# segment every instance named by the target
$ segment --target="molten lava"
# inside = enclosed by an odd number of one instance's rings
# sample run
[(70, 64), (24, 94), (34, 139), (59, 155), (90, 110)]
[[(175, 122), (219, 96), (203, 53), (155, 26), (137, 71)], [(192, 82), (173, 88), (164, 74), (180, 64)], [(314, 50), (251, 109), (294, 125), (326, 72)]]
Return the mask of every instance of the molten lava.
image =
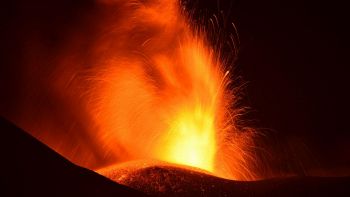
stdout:
[[(212, 46), (203, 28), (191, 22), (189, 15), (178, 0), (96, 0), (92, 7), (78, 18), (60, 34), (63, 38), (58, 47), (49, 53), (39, 45), (36, 50), (31, 44), (31, 53), (27, 53), (28, 79), (31, 84), (25, 105), (30, 107), (23, 108), (26, 113), (39, 106), (41, 116), (27, 115), (30, 119), (20, 120), (20, 125), (30, 131), (38, 131), (34, 135), (64, 156), (79, 165), (95, 170), (111, 165), (134, 160), (159, 160), (171, 163), (186, 165), (206, 170), (215, 175), (232, 179), (247, 180), (253, 179), (252, 164), (254, 160), (251, 155), (252, 133), (250, 129), (242, 130), (237, 124), (241, 109), (236, 108), (237, 96), (228, 86), (232, 79), (224, 60), (220, 58), (220, 47)], [(45, 94), (41, 100), (53, 97), (45, 114), (39, 99), (33, 96)], [(41, 72), (42, 68), (34, 69), (36, 65), (42, 65), (52, 64), (52, 73)], [(27, 43), (37, 43), (41, 36), (34, 36), (33, 41)], [(42, 63), (38, 64), (40, 56), (44, 58)], [(60, 111), (65, 116), (58, 119)], [(52, 112), (51, 105), (56, 111)]]
[(199, 107), (190, 111), (178, 114), (177, 115), (177, 119), (170, 125), (169, 136), (167, 136), (168, 140), (165, 146), (165, 150), (160, 158), (166, 161), (193, 166), (207, 170), (213, 172), (214, 168), (215, 154), (217, 149), (216, 146), (216, 141), (214, 123), (214, 118), (213, 116)]
[[(230, 105), (232, 101), (231, 93), (227, 88), (227, 73), (219, 58), (219, 54), (210, 46), (203, 30), (193, 28), (177, 0), (153, 0), (145, 3), (137, 2), (125, 4), (125, 9), (132, 11), (129, 15), (113, 32), (110, 38), (118, 40), (115, 50), (109, 49), (108, 53), (114, 54), (114, 58), (106, 58), (105, 71), (96, 76), (96, 89), (92, 92), (93, 102), (92, 109), (97, 109), (94, 113), (94, 119), (100, 128), (98, 136), (105, 147), (124, 161), (140, 159), (154, 159), (197, 167), (211, 172), (220, 176), (240, 179), (241, 175), (226, 171), (224, 165), (238, 166), (238, 164), (226, 164), (222, 155), (243, 152), (243, 144), (237, 145), (234, 151), (228, 149), (227, 143), (237, 143), (228, 138), (230, 132), (236, 132), (230, 124), (235, 124), (232, 119)], [(231, 163), (241, 162), (234, 159), (229, 159)], [(242, 157), (244, 153), (238, 153), (237, 158)], [(131, 34), (125, 36), (125, 31)], [(231, 158), (237, 157), (232, 154)]]

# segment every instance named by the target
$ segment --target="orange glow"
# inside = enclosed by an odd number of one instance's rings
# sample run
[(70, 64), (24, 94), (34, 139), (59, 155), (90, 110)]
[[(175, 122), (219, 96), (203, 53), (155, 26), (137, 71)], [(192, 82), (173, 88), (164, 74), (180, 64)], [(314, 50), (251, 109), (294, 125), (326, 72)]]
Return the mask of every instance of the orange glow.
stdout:
[[(100, 73), (96, 78), (98, 86), (91, 93), (94, 99), (91, 109), (98, 109), (94, 112), (96, 121), (100, 129), (98, 136), (104, 146), (123, 161), (142, 159), (154, 159), (201, 168), (217, 175), (229, 178), (243, 178), (236, 171), (241, 171), (242, 165), (248, 164), (235, 164), (246, 158), (234, 159), (236, 152), (244, 152), (240, 144), (231, 149), (225, 143), (232, 143), (225, 133), (236, 132), (227, 124), (234, 124), (232, 118), (228, 115), (232, 112), (229, 107), (232, 97), (226, 87), (228, 75), (213, 48), (210, 47), (203, 31), (191, 28), (191, 24), (182, 11), (178, 1), (174, 0), (159, 1), (155, 0), (144, 4), (137, 4), (136, 8), (130, 18), (120, 25), (117, 30), (124, 28), (130, 29), (136, 40), (130, 37), (130, 41), (121, 41), (119, 45), (123, 50), (122, 56), (107, 60), (105, 66), (105, 71)], [(236, 170), (226, 171), (225, 165), (235, 166)], [(138, 50), (124, 53), (129, 48)], [(238, 153), (237, 157), (243, 157), (243, 153)], [(143, 31), (142, 28), (151, 28)], [(134, 29), (129, 25), (134, 24)], [(221, 156), (227, 154), (231, 156)]]
[(173, 122), (170, 127), (168, 138), (169, 138), (162, 156), (161, 157), (166, 161), (193, 166), (207, 170), (213, 172), (214, 168), (214, 162), (216, 150), (216, 146), (215, 131), (213, 123), (213, 118), (211, 113), (204, 112), (199, 108), (192, 111), (186, 112), (177, 115), (178, 119)]
[(108, 126), (105, 131), (111, 131), (103, 141), (119, 142), (126, 148), (132, 159), (152, 158), (180, 164), (188, 165), (214, 172), (215, 158), (217, 149), (216, 134), (220, 104), (219, 100), (223, 91), (220, 83), (223, 79), (218, 63), (213, 60), (213, 56), (200, 41), (194, 38), (184, 40), (172, 52), (172, 56), (162, 54), (154, 56), (154, 72), (158, 72), (156, 76), (151, 76), (143, 70), (144, 66), (136, 63), (128, 64), (123, 68), (110, 73), (113, 76), (108, 76), (107, 81), (111, 80), (111, 86), (106, 86), (108, 89), (101, 93), (103, 99), (99, 104), (101, 110), (97, 119), (104, 126)]
[[(133, 0), (97, 0), (91, 11), (77, 19), (77, 25), (72, 25), (64, 31), (62, 45), (58, 47), (43, 65), (53, 64), (54, 69), (50, 75), (38, 74), (42, 86), (35, 84), (31, 87), (44, 87), (54, 99), (49, 105), (55, 105), (56, 112), (41, 113), (41, 116), (27, 115), (34, 118), (23, 121), (20, 125), (28, 130), (37, 131), (34, 135), (70, 160), (79, 165), (95, 170), (111, 165), (134, 160), (159, 160), (203, 169), (217, 176), (233, 179), (250, 180), (255, 178), (251, 170), (253, 160), (250, 150), (252, 143), (252, 131), (241, 131), (236, 123), (242, 110), (234, 108), (238, 98), (228, 86), (232, 77), (224, 60), (220, 59), (219, 48), (211, 45), (203, 28), (195, 28), (183, 7), (178, 0), (149, 0), (145, 1)], [(30, 49), (34, 55), (28, 54), (28, 61), (37, 66), (39, 55), (35, 54), (36, 50)], [(28, 66), (28, 72), (31, 79), (36, 70)], [(37, 50), (44, 58), (46, 51), (39, 46)], [(54, 118), (60, 111), (63, 115), (59, 121)], [(33, 107), (29, 106), (24, 112), (30, 111)], [(23, 102), (23, 105), (30, 105), (30, 102)], [(32, 105), (41, 107), (41, 104)]]
[[(164, 142), (160, 146), (156, 148), (156, 152), (159, 153), (159, 159), (171, 162), (193, 166), (213, 172), (216, 150), (216, 133), (215, 122), (217, 111), (218, 97), (221, 90), (218, 86), (218, 74), (212, 70), (217, 65), (213, 65), (210, 55), (205, 50), (204, 46), (197, 43), (191, 43), (187, 46), (182, 46), (177, 53), (181, 60), (179, 64), (184, 66), (192, 65), (192, 69), (187, 71), (186, 76), (182, 79), (188, 81), (190, 86), (184, 85), (174, 89), (172, 94), (177, 95), (181, 95), (180, 100), (169, 97), (176, 108), (171, 110), (167, 116), (166, 129), (164, 136)], [(175, 87), (180, 81), (173, 81)], [(166, 73), (171, 75), (168, 77), (174, 77), (174, 73)], [(186, 67), (181, 69), (186, 71)]]

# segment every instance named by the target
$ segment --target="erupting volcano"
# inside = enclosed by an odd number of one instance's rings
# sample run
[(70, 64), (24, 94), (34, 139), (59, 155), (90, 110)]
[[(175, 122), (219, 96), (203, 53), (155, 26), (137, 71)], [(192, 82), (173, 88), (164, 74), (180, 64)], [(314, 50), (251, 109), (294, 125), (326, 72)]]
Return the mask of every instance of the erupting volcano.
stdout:
[[(99, 0), (80, 8), (82, 14), (65, 24), (55, 32), (57, 43), (53, 48), (47, 49), (41, 43), (41, 37), (29, 32), (26, 38), (30, 44), (23, 46), (24, 50), (29, 47), (23, 58), (25, 64), (22, 78), (28, 87), (21, 101), (20, 113), (13, 116), (13, 120), (47, 145), (76, 164), (97, 171), (113, 165), (136, 160), (158, 161), (198, 168), (216, 176), (239, 180), (251, 180), (256, 178), (252, 170), (254, 159), (252, 153), (254, 131), (237, 123), (243, 111), (237, 104), (240, 97), (235, 93), (240, 85), (233, 83), (235, 77), (228, 59), (222, 57), (221, 46), (220, 34), (212, 34), (218, 38), (210, 38), (207, 33), (209, 27), (194, 21), (190, 10), (179, 0)], [(42, 65), (50, 65), (50, 69), (43, 69)], [(236, 51), (232, 51), (232, 56), (236, 55)]]
[[(188, 15), (177, 0), (169, 0), (163, 1), (154, 0), (145, 2), (137, 1), (131, 1), (123, 3), (123, 8), (125, 16), (114, 24), (107, 37), (97, 49), (107, 52), (107, 57), (101, 58), (102, 67), (92, 79), (92, 84), (97, 84), (90, 92), (92, 114), (99, 130), (96, 136), (105, 148), (124, 161), (139, 159), (153, 159), (200, 168), (219, 176), (237, 179), (252, 179), (252, 174), (249, 169), (247, 146), (252, 141), (243, 135), (250, 135), (236, 129), (236, 119), (239, 110), (233, 109), (235, 100), (233, 93), (227, 86), (230, 81), (229, 71), (219, 58), (220, 48), (211, 46), (203, 28), (190, 22)], [(119, 1), (106, 2), (111, 6)]]
[[(189, 196), (349, 196), (350, 169), (347, 116), (347, 71), (348, 58), (344, 43), (348, 37), (343, 28), (348, 17), (341, 16), (343, 6), (339, 4), (300, 1), (286, 2), (275, 1), (183, 0), (86, 0), (82, 1), (60, 0), (39, 0), (29, 1), (5, 1), (1, 12), (2, 28), (0, 32), (2, 38), (0, 76), (0, 121), (2, 168), (1, 183), (10, 196), (112, 196), (120, 195)], [(246, 106), (251, 106), (254, 110), (247, 113)], [(325, 20), (330, 28), (324, 28)], [(240, 31), (239, 35), (233, 20)]]

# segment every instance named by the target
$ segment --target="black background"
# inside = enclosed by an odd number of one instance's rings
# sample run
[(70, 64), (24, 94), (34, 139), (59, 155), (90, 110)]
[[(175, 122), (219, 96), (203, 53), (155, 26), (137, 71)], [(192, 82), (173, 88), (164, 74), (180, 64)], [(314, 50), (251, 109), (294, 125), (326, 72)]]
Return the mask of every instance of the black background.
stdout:
[[(204, 21), (223, 10), (221, 27), (225, 30), (224, 34), (228, 35), (232, 32), (230, 28), (223, 28), (234, 21), (240, 36), (240, 47), (238, 59), (235, 63), (235, 76), (241, 76), (246, 83), (243, 103), (251, 108), (247, 116), (249, 124), (259, 129), (261, 139), (258, 146), (263, 149), (262, 154), (276, 174), (280, 172), (316, 175), (350, 175), (350, 135), (348, 127), (349, 109), (349, 79), (348, 75), (349, 57), (349, 14), (345, 1), (303, 1), (299, 0), (287, 1), (268, 0), (264, 1), (259, 0), (213, 1), (187, 1), (188, 8), (195, 7), (197, 15), (202, 15)], [(92, 1), (45, 1), (35, 0), (30, 2), (17, 0), (3, 2), (1, 8), (1, 55), (0, 84), (1, 96), (0, 114), (4, 116), (10, 113), (11, 109), (16, 107), (16, 102), (20, 97), (21, 82), (15, 79), (20, 77), (21, 69), (21, 58), (23, 37), (29, 32), (23, 32), (22, 29), (39, 31), (43, 35), (52, 35), (64, 28), (67, 23), (79, 15), (79, 10), (83, 7), (93, 6)], [(43, 45), (55, 47), (55, 43), (60, 40), (55, 37), (46, 36)]]

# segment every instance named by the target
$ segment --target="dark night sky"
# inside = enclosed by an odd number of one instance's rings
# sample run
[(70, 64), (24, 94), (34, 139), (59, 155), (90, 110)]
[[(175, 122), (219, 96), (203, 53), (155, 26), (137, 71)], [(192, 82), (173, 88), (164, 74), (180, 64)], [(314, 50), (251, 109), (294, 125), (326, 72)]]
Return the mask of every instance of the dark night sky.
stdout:
[[(250, 106), (251, 110), (247, 116), (255, 127), (259, 128), (264, 137), (261, 143), (266, 152), (276, 155), (271, 157), (277, 167), (299, 172), (301, 175), (305, 170), (312, 174), (312, 170), (328, 169), (329, 173), (346, 173), (350, 176), (350, 133), (348, 124), (349, 112), (349, 78), (348, 74), (349, 58), (349, 13), (345, 2), (337, 1), (330, 1), (326, 2), (293, 0), (284, 1), (270, 0), (264, 1), (258, 0), (214, 1), (205, 1), (189, 2), (189, 7), (194, 6), (206, 14), (208, 18), (213, 14), (217, 14), (219, 10), (223, 10), (225, 21), (232, 22), (236, 24), (240, 37), (240, 48), (239, 55), (236, 65), (236, 75), (242, 77), (247, 84), (245, 90), (244, 104)], [(0, 115), (8, 114), (19, 95), (20, 84), (13, 83), (15, 77), (20, 76), (20, 57), (16, 56), (21, 50), (22, 37), (27, 32), (17, 32), (20, 27), (30, 24), (36, 24), (32, 28), (43, 29), (43, 34), (49, 34), (65, 26), (65, 22), (80, 14), (75, 11), (90, 4), (83, 1), (43, 1), (37, 0), (30, 2), (17, 0), (8, 2), (1, 6), (1, 39), (1, 66), (0, 70), (1, 82)], [(51, 39), (56, 39), (48, 36), (45, 44), (52, 44)], [(279, 165), (291, 165), (283, 168)], [(29, 6), (34, 12), (28, 11)], [(284, 164), (289, 162), (298, 164)]]
[[(231, 16), (236, 24), (241, 36), (241, 49), (237, 66), (244, 78), (248, 83), (246, 95), (254, 115), (259, 121), (260, 128), (267, 128), (270, 136), (276, 135), (266, 142), (275, 145), (275, 150), (291, 152), (287, 157), (304, 158), (301, 166), (313, 165), (331, 168), (335, 166), (346, 168), (350, 167), (350, 147), (349, 143), (350, 135), (347, 120), (349, 116), (349, 87), (348, 72), (349, 60), (348, 56), (349, 48), (348, 14), (345, 3), (337, 1), (300, 1), (236, 1), (232, 6)], [(313, 160), (314, 164), (306, 164), (308, 159)], [(287, 146), (284, 148), (278, 148), (281, 143)]]

